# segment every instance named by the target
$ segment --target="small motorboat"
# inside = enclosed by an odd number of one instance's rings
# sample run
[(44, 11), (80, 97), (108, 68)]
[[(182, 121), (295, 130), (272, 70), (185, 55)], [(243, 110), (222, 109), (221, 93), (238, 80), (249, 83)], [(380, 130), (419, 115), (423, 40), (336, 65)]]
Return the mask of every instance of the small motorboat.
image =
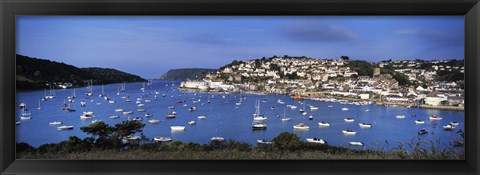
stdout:
[(405, 115), (397, 115), (396, 118), (399, 119), (405, 119)]
[(119, 118), (119, 116), (117, 115), (113, 115), (108, 118), (113, 119)]
[(192, 120), (193, 121), (189, 121), (188, 124), (191, 125), (195, 125), (196, 123), (196, 122)]
[(103, 121), (101, 120), (95, 120), (91, 121), (91, 124), (97, 123)]
[(309, 120), (313, 120), (313, 116), (311, 114), (309, 117)]
[(442, 120), (442, 118), (438, 116), (434, 115), (433, 115), (429, 117), (429, 119), (435, 121)]
[(354, 122), (354, 119), (352, 118), (345, 118), (344, 121), (347, 122)]
[(115, 112), (123, 112), (125, 110), (118, 108), (120, 109), (115, 109)]
[(189, 104), (184, 104), (181, 106), (187, 107), (188, 105)]
[(160, 120), (153, 119), (148, 121), (150, 124), (156, 124), (160, 123)]
[(168, 106), (168, 109), (173, 109), (174, 107), (175, 106), (172, 105)]
[(323, 127), (327, 127), (330, 126), (330, 123), (324, 122), (319, 122), (318, 125)]
[(318, 107), (312, 106), (310, 106), (310, 110), (318, 110)]
[(177, 117), (176, 116), (176, 112), (172, 112), (166, 115), (167, 120), (168, 119)]
[(124, 115), (128, 115), (133, 114), (133, 111), (127, 111), (123, 112)]
[(428, 133), (429, 132), (425, 129), (420, 129), (422, 130), (418, 131), (418, 135), (423, 135)]
[(83, 112), (84, 115), (93, 115), (95, 113), (91, 111), (86, 111), (88, 112)]
[(296, 109), (297, 107), (298, 106), (291, 105), (290, 108), (292, 109)]
[(348, 130), (342, 130), (342, 133), (345, 135), (355, 135), (356, 133), (357, 132), (352, 130), (346, 129)]
[(141, 117), (136, 117), (132, 119), (135, 121), (142, 121), (144, 119)]
[(17, 121), (16, 124), (16, 125), (20, 125), (22, 123)]
[(267, 129), (267, 125), (262, 123), (256, 123), (252, 124), (252, 129), (255, 130), (262, 130)]
[(450, 125), (454, 126), (458, 126), (459, 124), (460, 123), (456, 121), (452, 121), (451, 123), (450, 121)]
[(450, 124), (447, 125), (443, 126), (443, 129), (446, 131), (451, 131), (456, 128)]
[(349, 142), (350, 145), (357, 146), (362, 146), (365, 144), (362, 142), (355, 142), (351, 141), (353, 142)]
[(333, 106), (334, 105), (329, 105), (326, 107), (332, 108)]
[(342, 108), (342, 111), (348, 111), (350, 109), (348, 108)]
[(287, 117), (281, 119), (283, 123), (284, 122), (289, 121), (292, 119), (290, 118), (285, 118)]
[(51, 125), (57, 125), (64, 124), (60, 121), (54, 121), (52, 122), (48, 123)]
[(140, 107), (144, 107), (145, 105), (141, 103), (136, 106)]
[(362, 128), (371, 128), (372, 126), (372, 124), (368, 123), (359, 123), (359, 126)]
[(192, 112), (197, 110), (198, 109), (194, 106), (188, 109), (190, 110), (188, 111)]
[(156, 138), (155, 136), (153, 140), (156, 142), (168, 142), (172, 141), (172, 139), (168, 137), (161, 137), (157, 136)]
[(185, 126), (172, 126), (170, 127), (172, 131), (180, 131), (185, 130)]
[(29, 120), (33, 117), (29, 116), (21, 116), (20, 119), (23, 120)]
[(145, 108), (141, 108), (141, 109), (136, 110), (139, 112), (145, 112), (147, 110)]
[(222, 137), (213, 137), (212, 136), (211, 141), (224, 141), (226, 140)]
[(196, 117), (199, 119), (206, 119), (206, 116), (205, 115), (201, 115), (201, 116)]
[(420, 120), (415, 120), (415, 124), (424, 124), (425, 122), (426, 121)]
[(327, 144), (326, 143), (323, 139), (319, 139), (315, 137), (313, 138), (307, 138), (306, 141), (310, 143)]
[(256, 141), (258, 142), (256, 143), (261, 144), (272, 144), (272, 142), (270, 141), (265, 140), (267, 139), (261, 139)]
[(299, 124), (293, 126), (294, 129), (301, 129), (302, 130), (309, 129), (309, 126), (308, 126), (303, 123), (299, 123)]
[(72, 130), (73, 128), (73, 126), (61, 126), (57, 127), (57, 130), (61, 131), (64, 130)]
[(84, 113), (84, 115), (82, 115), (81, 114), (80, 119), (90, 119), (94, 117), (93, 115), (88, 115)]
[(145, 117), (149, 118), (147, 117), (152, 117), (154, 115), (150, 113), (146, 113), (148, 114), (145, 114)]

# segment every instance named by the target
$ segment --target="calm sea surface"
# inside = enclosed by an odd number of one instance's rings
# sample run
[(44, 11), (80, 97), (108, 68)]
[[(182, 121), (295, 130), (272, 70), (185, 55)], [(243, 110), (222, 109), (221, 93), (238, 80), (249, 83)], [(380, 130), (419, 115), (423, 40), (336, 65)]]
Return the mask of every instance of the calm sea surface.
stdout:
[[(141, 90), (143, 83), (134, 83), (126, 84), (126, 90), (117, 96), (117, 90), (120, 84), (105, 85), (104, 90), (106, 95), (117, 102), (112, 104), (98, 96), (101, 92), (101, 86), (93, 86), (94, 95), (86, 100), (87, 87), (76, 89), (76, 97), (71, 106), (77, 112), (68, 112), (61, 109), (64, 102), (73, 93), (73, 89), (55, 90), (56, 98), (45, 101), (41, 101), (45, 91), (17, 92), (17, 103), (26, 102), (29, 109), (32, 113), (32, 120), (20, 120), (21, 109), (17, 110), (16, 120), (21, 122), (16, 131), (17, 142), (26, 142), (36, 147), (42, 144), (59, 142), (65, 140), (70, 136), (76, 136), (83, 138), (90, 136), (81, 131), (80, 127), (89, 125), (92, 120), (101, 120), (111, 125), (136, 117), (144, 117), (143, 121), (146, 125), (143, 131), (144, 135), (150, 138), (157, 136), (171, 137), (172, 139), (187, 142), (208, 143), (212, 137), (217, 136), (246, 142), (256, 145), (256, 139), (265, 139), (270, 140), (282, 132), (292, 132), (304, 139), (312, 137), (322, 138), (332, 145), (360, 149), (379, 149), (390, 150), (397, 147), (400, 142), (409, 142), (413, 139), (418, 140), (434, 141), (438, 147), (451, 147), (453, 140), (462, 138), (456, 132), (464, 129), (464, 111), (448, 111), (413, 108), (366, 105), (367, 106), (305, 100), (306, 104), (314, 105), (319, 109), (311, 111), (307, 105), (305, 110), (308, 114), (304, 116), (298, 111), (304, 106), (286, 95), (266, 95), (206, 93), (184, 92), (171, 87), (173, 83), (177, 88), (180, 81), (153, 81), (152, 86), (146, 86), (144, 94)], [(260, 103), (261, 107), (260, 113), (269, 118), (264, 122), (268, 126), (266, 130), (252, 130), (252, 116), (255, 112), (255, 104), (257, 100), (264, 101)], [(74, 125), (74, 130), (58, 131), (56, 126), (48, 125), (53, 121), (62, 121), (64, 125)], [(174, 105), (178, 116), (173, 119), (166, 119), (165, 115), (169, 112), (169, 105)], [(141, 100), (147, 112), (136, 112), (139, 108), (135, 102), (143, 94), (149, 95)], [(452, 120), (461, 123), (452, 131), (444, 131), (443, 126), (449, 124)], [(95, 118), (86, 120), (79, 119), (83, 111), (93, 111)], [(311, 127), (307, 130), (294, 130), (292, 126), (302, 122)], [(186, 126), (185, 131), (177, 132), (172, 132), (169, 126), (182, 125)], [(350, 129), (358, 132), (355, 136), (347, 136), (342, 134), (343, 129)], [(134, 114), (127, 116), (115, 111), (118, 107), (128, 111), (134, 111)], [(365, 143), (364, 147), (349, 146), (349, 141), (360, 141)], [(438, 121), (430, 121), (428, 117), (436, 114), (444, 119)], [(372, 128), (360, 128), (358, 124), (362, 122), (373, 124)], [(317, 123), (322, 121), (331, 123), (331, 127), (319, 127)], [(429, 133), (418, 137), (417, 132), (423, 128), (427, 129)], [(158, 119), (162, 121), (158, 124), (151, 124), (147, 121), (151, 119)], [(286, 116), (292, 119), (283, 123), (281, 119), (284, 114), (286, 108)], [(420, 125), (414, 124), (417, 119), (424, 120), (426, 124)], [(355, 118), (354, 122), (347, 123), (343, 120), (348, 117)], [(187, 110), (192, 106), (196, 106), (198, 110), (191, 112)], [(196, 125), (191, 126), (186, 123), (193, 120), (197, 121)], [(396, 119), (395, 115), (405, 115), (406, 119)], [(290, 109), (285, 105), (296, 105), (298, 109)], [(118, 119), (109, 119), (110, 115), (120, 115)], [(125, 102), (124, 96), (130, 96), (131, 102)], [(185, 100), (188, 107), (182, 106), (186, 103), (175, 103), (180, 100)], [(81, 107), (80, 101), (88, 102), (86, 107)], [(243, 97), (243, 103), (237, 107), (236, 103)], [(147, 118), (143, 116), (147, 113), (152, 113), (153, 117)], [(207, 119), (198, 119), (198, 115), (205, 115)], [(276, 103), (278, 99), (284, 100), (285, 104)], [(307, 119), (311, 114), (315, 118), (312, 120)], [(40, 100), (41, 109), (37, 109)], [(346, 112), (341, 108), (350, 108)], [(155, 91), (161, 93), (156, 96)], [(463, 149), (461, 146), (454, 149)], [(211, 103), (206, 102), (211, 98)], [(416, 117), (411, 116), (416, 113)]]

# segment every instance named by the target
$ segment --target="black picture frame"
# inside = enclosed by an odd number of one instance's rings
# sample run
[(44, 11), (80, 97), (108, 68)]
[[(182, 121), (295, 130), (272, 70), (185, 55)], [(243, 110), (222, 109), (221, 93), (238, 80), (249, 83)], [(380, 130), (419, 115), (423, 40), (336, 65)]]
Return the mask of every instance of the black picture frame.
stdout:
[[(206, 0), (202, 1), (185, 0), (79, 0), (0, 0), (1, 17), (0, 76), (0, 174), (183, 174), (375, 174), (478, 174), (480, 169), (479, 120), (479, 86), (480, 75), (479, 71), (480, 47), (480, 5), (477, 0), (296, 0)], [(455, 161), (440, 160), (430, 161), (424, 160), (420, 161), (412, 160), (403, 161), (395, 160), (288, 160), (231, 160), (227, 161), (213, 160), (157, 161), (135, 160), (15, 160), (15, 153), (15, 80), (15, 18), (19, 15), (262, 15), (420, 15), (465, 15), (465, 105), (465, 143), (466, 159)]]

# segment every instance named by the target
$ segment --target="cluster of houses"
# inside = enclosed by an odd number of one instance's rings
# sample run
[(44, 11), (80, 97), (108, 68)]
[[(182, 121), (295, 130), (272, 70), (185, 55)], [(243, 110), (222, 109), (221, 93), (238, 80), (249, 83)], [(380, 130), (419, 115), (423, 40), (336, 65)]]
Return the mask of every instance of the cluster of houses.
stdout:
[[(458, 69), (463, 73), (464, 66), (444, 66), (445, 61), (429, 61), (430, 68), (422, 68), (422, 63), (418, 61), (385, 61), (374, 63), (375, 67), (372, 76), (360, 76), (348, 66), (348, 58), (334, 59), (317, 59), (302, 57), (288, 57), (286, 58), (275, 58), (250, 60), (227, 66), (220, 69), (215, 73), (208, 74), (202, 81), (186, 81), (181, 84), (182, 88), (210, 91), (241, 92), (256, 92), (278, 94), (300, 95), (306, 97), (315, 98), (324, 97), (345, 99), (378, 101), (395, 104), (441, 106), (450, 106), (463, 107), (464, 101), (464, 91), (460, 85), (464, 81), (454, 82), (435, 82), (436, 71)], [(389, 74), (381, 74), (379, 69), (386, 66), (392, 66), (395, 72), (403, 73), (410, 81), (420, 82), (421, 86), (402, 86)]]

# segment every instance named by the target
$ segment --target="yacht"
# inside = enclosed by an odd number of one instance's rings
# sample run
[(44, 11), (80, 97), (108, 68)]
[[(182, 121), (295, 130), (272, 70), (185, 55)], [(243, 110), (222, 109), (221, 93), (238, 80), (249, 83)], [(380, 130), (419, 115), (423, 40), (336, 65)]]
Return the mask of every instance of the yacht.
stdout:
[(342, 133), (345, 135), (355, 135), (356, 133), (357, 132), (352, 130), (346, 129), (348, 130), (342, 130)]
[(371, 128), (372, 126), (372, 124), (368, 123), (359, 123), (359, 126), (362, 128)]
[(309, 129), (309, 126), (305, 125), (304, 123), (300, 123), (298, 124), (293, 126), (294, 129)]

